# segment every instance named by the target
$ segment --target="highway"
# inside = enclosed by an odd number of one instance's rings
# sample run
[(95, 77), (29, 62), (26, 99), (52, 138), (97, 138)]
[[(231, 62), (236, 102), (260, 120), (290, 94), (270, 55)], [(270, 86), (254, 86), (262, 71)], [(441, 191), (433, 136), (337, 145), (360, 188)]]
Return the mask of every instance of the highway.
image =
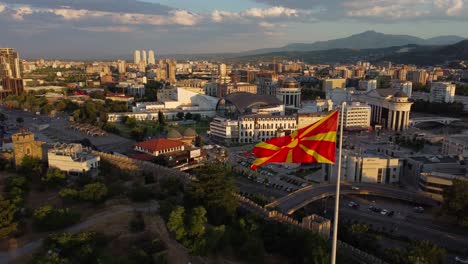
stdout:
[[(399, 188), (385, 185), (371, 184), (357, 184), (341, 183), (341, 194), (370, 195), (380, 196), (384, 197), (397, 199), (422, 204), (433, 206), (437, 206), (438, 202), (430, 197), (418, 191), (411, 191), (400, 189)], [(322, 185), (314, 185), (305, 187), (279, 199), (277, 199), (266, 206), (272, 208), (276, 207), (281, 211), (288, 214), (292, 214), (297, 210), (316, 200), (335, 195), (336, 185), (334, 184), (326, 184)], [(351, 188), (356, 187), (360, 189), (358, 190)]]

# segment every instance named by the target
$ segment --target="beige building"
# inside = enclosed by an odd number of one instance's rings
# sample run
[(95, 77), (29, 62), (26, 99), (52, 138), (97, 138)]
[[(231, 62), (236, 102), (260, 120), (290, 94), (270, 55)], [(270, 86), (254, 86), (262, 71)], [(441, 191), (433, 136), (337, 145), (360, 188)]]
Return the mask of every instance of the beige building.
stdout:
[[(364, 183), (387, 184), (399, 183), (401, 165), (399, 158), (390, 157), (374, 151), (361, 152), (343, 149), (342, 162), (341, 179), (349, 182)], [(330, 180), (330, 165), (324, 164), (322, 169), (323, 173), (323, 181), (329, 181), (336, 182), (337, 176), (337, 164), (332, 165), (332, 175)]]
[(346, 79), (325, 79), (323, 82), (323, 86), (322, 90), (325, 91), (329, 89), (333, 89), (342, 88), (340, 89), (346, 88)]
[(296, 108), (300, 108), (301, 106), (301, 89), (298, 82), (294, 79), (294, 78), (290, 77), (282, 81), (281, 85), (278, 89), (276, 95), (279, 100), (281, 100), (286, 107)]
[(22, 159), (27, 156), (39, 159), (46, 162), (46, 149), (45, 142), (36, 141), (33, 133), (28, 131), (24, 131), (22, 132), (16, 133), (12, 135), (12, 139), (14, 151), (15, 164), (18, 166), (21, 165)]
[[(366, 104), (358, 102), (353, 102), (350, 104), (346, 105), (344, 111), (340, 111), (340, 115), (339, 120), (341, 120), (341, 114), (344, 114), (343, 122), (344, 124), (344, 129), (348, 129), (352, 130), (357, 129), (367, 129), (370, 127), (371, 115), (371, 107)], [(341, 107), (338, 108), (341, 110)]]
[(17, 52), (12, 48), (0, 48), (0, 79), (9, 77), (10, 78), (21, 78), (21, 69), (19, 56)]
[(84, 173), (88, 173), (92, 171), (96, 172), (99, 167), (100, 159), (98, 155), (92, 153), (90, 149), (85, 148), (80, 144), (63, 144), (57, 143), (53, 148), (48, 151), (48, 163), (50, 168), (56, 168), (62, 171), (69, 173), (79, 174)]

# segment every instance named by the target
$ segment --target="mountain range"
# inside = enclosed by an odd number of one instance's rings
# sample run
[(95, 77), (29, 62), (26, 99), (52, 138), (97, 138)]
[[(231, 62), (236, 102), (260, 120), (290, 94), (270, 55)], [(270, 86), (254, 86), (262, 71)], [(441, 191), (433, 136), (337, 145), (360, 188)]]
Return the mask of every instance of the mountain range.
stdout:
[(420, 45), (450, 45), (464, 40), (463, 37), (451, 35), (445, 36), (441, 36), (425, 39), (408, 35), (397, 35), (380, 33), (375, 31), (366, 31), (361, 33), (353, 35), (343, 38), (325, 41), (318, 41), (310, 44), (304, 43), (294, 43), (278, 48), (272, 48), (258, 49), (240, 53), (241, 56), (254, 55), (276, 52), (301, 51), (312, 51), (338, 49), (344, 48), (353, 49), (370, 49), (383, 48), (397, 46), (402, 46), (411, 44)]

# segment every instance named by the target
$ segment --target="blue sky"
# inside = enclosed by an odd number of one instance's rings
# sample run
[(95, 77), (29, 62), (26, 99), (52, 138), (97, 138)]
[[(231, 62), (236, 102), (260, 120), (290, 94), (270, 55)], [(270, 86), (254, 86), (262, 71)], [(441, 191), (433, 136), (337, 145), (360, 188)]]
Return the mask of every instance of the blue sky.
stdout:
[(15, 47), (23, 57), (68, 58), (107, 58), (129, 57), (134, 49), (155, 49), (157, 54), (235, 52), (261, 48), (276, 47), (297, 42), (310, 42), (344, 37), (368, 30), (373, 30), (390, 34), (407, 34), (425, 38), (442, 35), (457, 35), (468, 38), (468, 0), (124, 0), (0, 0), (0, 47), (5, 46)]

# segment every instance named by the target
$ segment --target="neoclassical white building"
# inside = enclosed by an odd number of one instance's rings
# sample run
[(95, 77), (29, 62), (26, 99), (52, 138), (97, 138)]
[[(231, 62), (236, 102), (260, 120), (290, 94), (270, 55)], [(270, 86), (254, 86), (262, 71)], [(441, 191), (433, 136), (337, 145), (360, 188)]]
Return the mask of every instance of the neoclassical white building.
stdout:
[(282, 101), (285, 106), (288, 107), (296, 108), (300, 108), (301, 104), (301, 89), (298, 82), (294, 79), (294, 78), (290, 77), (284, 80), (278, 90), (276, 94), (277, 98)]
[(407, 129), (409, 125), (411, 107), (413, 103), (409, 99), (405, 93), (401, 91), (396, 92), (392, 89), (376, 89), (378, 90), (373, 90), (367, 93), (359, 94), (352, 94), (353, 101), (366, 102), (371, 108), (371, 123), (381, 125), (387, 129), (397, 131), (403, 131)]

